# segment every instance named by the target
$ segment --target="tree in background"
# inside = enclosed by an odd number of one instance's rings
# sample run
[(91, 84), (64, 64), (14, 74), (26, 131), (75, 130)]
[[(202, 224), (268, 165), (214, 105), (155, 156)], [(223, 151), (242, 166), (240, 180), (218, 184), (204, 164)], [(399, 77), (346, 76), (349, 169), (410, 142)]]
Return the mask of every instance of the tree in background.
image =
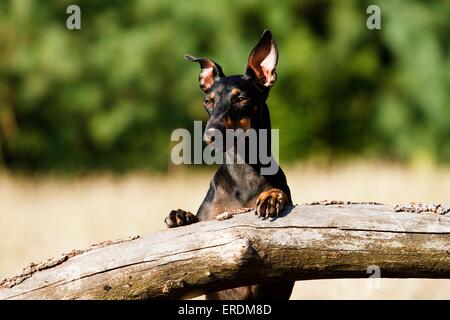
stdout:
[(198, 69), (183, 60), (183, 53), (210, 57), (220, 62), (226, 74), (242, 74), (250, 48), (265, 28), (270, 28), (276, 37), (280, 52), (277, 83), (269, 98), (273, 127), (280, 128), (280, 153), (283, 161), (292, 161), (314, 155), (336, 156), (361, 155), (408, 161), (424, 155), (442, 163), (450, 162), (450, 127), (448, 34), (450, 9), (446, 1), (376, 1), (382, 12), (382, 30), (367, 30), (366, 23), (368, 1), (285, 1), (251, 0), (227, 1), (157, 1), (139, 0), (119, 1), (76, 1), (82, 12), (82, 30), (70, 31), (65, 27), (66, 9), (74, 1), (0, 0), (0, 156), (4, 168), (29, 172), (111, 170), (119, 172), (134, 169), (168, 170), (169, 164), (170, 133), (176, 128), (192, 128), (192, 120), (206, 118), (196, 80)]

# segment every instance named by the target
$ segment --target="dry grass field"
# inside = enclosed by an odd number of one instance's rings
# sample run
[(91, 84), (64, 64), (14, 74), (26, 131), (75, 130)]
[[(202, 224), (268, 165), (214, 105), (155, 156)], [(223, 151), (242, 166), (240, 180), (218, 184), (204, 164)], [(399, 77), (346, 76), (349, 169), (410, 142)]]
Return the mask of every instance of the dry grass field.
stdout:
[[(212, 171), (181, 171), (165, 176), (137, 174), (118, 177), (105, 175), (82, 178), (43, 178), (17, 177), (5, 174), (0, 175), (0, 278), (11, 276), (31, 261), (35, 262), (75, 248), (82, 248), (96, 242), (139, 234), (147, 234), (163, 228), (163, 219), (170, 209), (178, 207), (195, 211), (205, 195)], [(433, 166), (401, 167), (390, 164), (353, 162), (341, 165), (324, 166), (305, 163), (285, 169), (295, 202), (299, 203), (325, 199), (364, 201), (377, 201), (386, 203), (431, 202), (450, 203), (450, 168), (437, 168)], [(380, 289), (370, 289), (366, 279), (356, 280), (307, 280), (296, 285), (292, 299), (450, 299), (450, 280), (382, 280)]]

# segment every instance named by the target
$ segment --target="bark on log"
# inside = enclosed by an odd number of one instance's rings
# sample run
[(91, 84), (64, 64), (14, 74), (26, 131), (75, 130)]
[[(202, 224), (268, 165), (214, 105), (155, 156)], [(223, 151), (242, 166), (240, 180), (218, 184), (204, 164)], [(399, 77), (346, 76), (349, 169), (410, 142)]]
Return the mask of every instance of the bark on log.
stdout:
[(75, 251), (39, 265), (33, 265), (20, 276), (4, 281), (0, 293), (0, 299), (128, 299), (193, 297), (209, 291), (268, 281), (341, 278), (368, 278), (367, 269), (371, 264), (380, 267), (382, 278), (450, 278), (450, 214), (423, 212), (396, 212), (393, 206), (361, 204), (297, 205), (287, 214), (275, 219), (261, 220), (250, 212), (236, 215), (226, 221), (207, 221), (121, 242), (102, 244), (84, 251)]

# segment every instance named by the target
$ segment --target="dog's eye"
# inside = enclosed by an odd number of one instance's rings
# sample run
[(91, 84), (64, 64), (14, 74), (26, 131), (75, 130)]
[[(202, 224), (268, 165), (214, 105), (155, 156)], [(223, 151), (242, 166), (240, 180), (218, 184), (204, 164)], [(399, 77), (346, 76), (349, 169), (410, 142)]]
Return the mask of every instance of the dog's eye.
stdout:
[(212, 109), (214, 102), (213, 100), (209, 98), (205, 98), (204, 103), (205, 108), (209, 109), (208, 110)]
[(244, 103), (245, 104), (248, 100), (248, 98), (244, 96), (240, 96), (236, 98), (236, 102), (240, 103)]

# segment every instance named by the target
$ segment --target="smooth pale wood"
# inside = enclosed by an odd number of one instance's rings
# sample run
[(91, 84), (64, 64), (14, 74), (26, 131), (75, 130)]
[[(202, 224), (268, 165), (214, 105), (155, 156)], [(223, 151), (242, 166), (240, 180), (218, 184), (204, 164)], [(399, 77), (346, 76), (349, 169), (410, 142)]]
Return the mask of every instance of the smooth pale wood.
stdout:
[(342, 278), (368, 278), (367, 268), (373, 264), (381, 268), (381, 277), (392, 278), (450, 278), (450, 214), (395, 212), (391, 205), (298, 205), (288, 213), (276, 219), (260, 220), (252, 212), (236, 215), (226, 221), (207, 221), (188, 226), (170, 229), (134, 240), (111, 245), (79, 254), (51, 268), (36, 272), (29, 278), (14, 287), (0, 289), (0, 299), (158, 299), (193, 297), (211, 291), (267, 281)]

